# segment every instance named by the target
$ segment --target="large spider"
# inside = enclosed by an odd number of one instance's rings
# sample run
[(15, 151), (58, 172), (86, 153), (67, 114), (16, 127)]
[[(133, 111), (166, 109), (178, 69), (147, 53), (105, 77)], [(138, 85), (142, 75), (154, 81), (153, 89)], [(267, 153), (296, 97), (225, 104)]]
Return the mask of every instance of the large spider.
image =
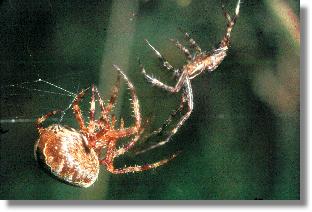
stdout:
[(185, 33), (185, 37), (189, 41), (191, 49), (196, 52), (192, 53), (177, 40), (171, 39), (179, 49), (183, 52), (187, 59), (187, 63), (180, 69), (176, 69), (160, 54), (158, 50), (150, 44), (148, 40), (145, 40), (148, 46), (152, 49), (163, 65), (167, 70), (172, 71), (177, 79), (177, 82), (175, 86), (166, 85), (166, 84), (147, 74), (144, 67), (139, 60), (142, 74), (144, 75), (148, 82), (169, 92), (176, 93), (183, 89), (180, 106), (175, 110), (159, 129), (154, 131), (151, 135), (158, 134), (163, 131), (164, 127), (168, 125), (176, 114), (183, 109), (185, 102), (188, 106), (188, 111), (181, 118), (173, 129), (169, 132), (167, 137), (162, 141), (145, 149), (138, 152), (141, 153), (157, 147), (163, 145), (168, 142), (171, 138), (179, 129), (189, 117), (193, 109), (193, 96), (191, 84), (191, 80), (200, 74), (206, 71), (211, 72), (215, 70), (225, 58), (230, 45), (230, 34), (236, 22), (239, 12), (241, 2), (238, 0), (234, 15), (232, 18), (226, 10), (224, 5), (222, 2), (222, 9), (227, 22), (226, 32), (221, 41), (217, 49), (215, 49), (210, 52), (202, 51), (196, 42), (190, 37), (188, 33)]
[[(139, 166), (131, 166), (123, 168), (115, 168), (114, 163), (115, 158), (125, 153), (136, 144), (143, 131), (141, 124), (141, 118), (139, 102), (133, 85), (119, 67), (113, 66), (120, 72), (113, 88), (111, 98), (106, 107), (97, 89), (93, 84), (92, 89), (89, 124), (86, 127), (79, 103), (89, 88), (81, 91), (74, 100), (73, 105), (73, 111), (80, 128), (79, 131), (71, 127), (53, 124), (45, 128), (41, 124), (49, 117), (56, 114), (59, 111), (53, 111), (48, 113), (37, 119), (36, 125), (40, 136), (35, 145), (35, 158), (59, 179), (73, 185), (84, 187), (88, 187), (94, 183), (97, 178), (99, 171), (99, 164), (105, 165), (108, 171), (114, 174), (122, 174), (130, 172), (138, 172), (154, 168), (164, 164), (176, 156), (174, 155), (169, 158), (150, 164)], [(110, 114), (119, 91), (118, 86), (120, 82), (120, 74), (126, 82), (130, 91), (133, 107), (135, 122), (134, 126), (128, 127), (124, 127), (124, 123), (121, 118), (119, 130), (115, 128), (116, 122), (116, 117)], [(101, 115), (99, 119), (95, 121), (95, 94), (97, 97), (101, 111)], [(118, 139), (134, 136), (131, 141), (122, 147), (118, 148), (117, 145)], [(105, 156), (101, 156), (104, 148), (106, 151)]]

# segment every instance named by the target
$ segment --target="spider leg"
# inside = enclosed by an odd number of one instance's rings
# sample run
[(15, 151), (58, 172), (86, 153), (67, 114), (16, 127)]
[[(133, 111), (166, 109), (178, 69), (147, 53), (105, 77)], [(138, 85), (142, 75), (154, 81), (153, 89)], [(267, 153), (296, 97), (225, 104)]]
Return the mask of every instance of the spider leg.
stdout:
[[(115, 104), (116, 100), (118, 96), (120, 84), (120, 73), (119, 75), (118, 73), (117, 78), (114, 85), (111, 93), (111, 97), (109, 103), (105, 109), (105, 110), (102, 111), (103, 114), (105, 114), (105, 116), (110, 112)], [(99, 98), (102, 98), (99, 96), (98, 94)]]
[(43, 130), (44, 130), (42, 123), (48, 118), (53, 115), (54, 115), (59, 112), (62, 112), (59, 110), (54, 110), (56, 111), (52, 111), (48, 113), (37, 119), (35, 124), (37, 129), (38, 129), (39, 135), (42, 131)]
[[(97, 120), (97, 124), (103, 128), (98, 131), (100, 132), (97, 132), (95, 138), (99, 141), (103, 140), (103, 135), (104, 137), (106, 133), (112, 129), (109, 128), (114, 128), (114, 127), (116, 120), (115, 116), (109, 117), (108, 115), (111, 111), (115, 103), (118, 96), (120, 83), (120, 76), (119, 73), (112, 89), (111, 93), (111, 97), (107, 107), (104, 106), (104, 102), (97, 88), (95, 88), (95, 92), (98, 98), (101, 110), (101, 116), (99, 120)], [(110, 122), (111, 120), (112, 126), (110, 126), (109, 120)], [(102, 124), (103, 122), (104, 126)]]
[(111, 129), (109, 130), (103, 129), (103, 133), (101, 129), (100, 133), (99, 131), (96, 136), (97, 140), (101, 140), (105, 137), (110, 138), (121, 138), (128, 137), (134, 134), (136, 134), (138, 133), (138, 129), (135, 127), (127, 127), (129, 128), (115, 129), (117, 130)]
[(89, 131), (94, 132), (95, 130), (95, 87), (93, 83), (92, 86), (92, 92), (90, 106), (90, 113), (89, 126), (88, 124)]
[(108, 131), (105, 129), (99, 131), (96, 136), (99, 141), (104, 135), (105, 137), (118, 138), (127, 137), (136, 133), (141, 129), (141, 124), (142, 120), (140, 110), (139, 102), (134, 86), (127, 77), (121, 70), (117, 65), (113, 65), (115, 69), (119, 72), (126, 82), (130, 91), (131, 98), (132, 100), (132, 104), (134, 115), (135, 123), (134, 127), (130, 127), (126, 128), (122, 127), (121, 129), (112, 129)]
[[(155, 130), (146, 136), (141, 140), (143, 140), (142, 143), (149, 139), (150, 138), (154, 136), (157, 136), (161, 134), (169, 125), (172, 121), (172, 119), (176, 116), (178, 112), (182, 111), (183, 107), (184, 109), (184, 104), (186, 101), (184, 95), (182, 95), (180, 104), (178, 108), (171, 113), (167, 120), (163, 123), (161, 127), (156, 130)], [(140, 155), (141, 151), (139, 151), (135, 153)]]
[(195, 50), (197, 54), (201, 54), (202, 52), (201, 48), (199, 46), (195, 41), (193, 38), (192, 39), (188, 33), (185, 33), (185, 38), (188, 39), (189, 43), (190, 43), (190, 47), (194, 49), (195, 49)]
[(95, 92), (97, 95), (99, 102), (101, 110), (101, 118), (97, 121), (99, 125), (100, 123), (101, 125), (102, 121), (107, 128), (109, 124), (109, 117), (108, 115), (111, 111), (115, 103), (118, 96), (120, 83), (120, 77), (119, 73), (112, 89), (111, 93), (111, 97), (107, 107), (104, 106), (104, 102), (97, 88), (95, 88)]
[(190, 80), (187, 78), (185, 82), (185, 91), (184, 96), (185, 94), (186, 101), (188, 105), (188, 110), (186, 114), (182, 116), (176, 127), (171, 130), (168, 135), (166, 139), (141, 151), (137, 152), (137, 154), (140, 154), (155, 148), (163, 145), (167, 143), (176, 133), (179, 129), (185, 122), (190, 116), (193, 110), (193, 95)]
[(138, 172), (145, 171), (151, 169), (156, 168), (160, 166), (165, 164), (176, 157), (177, 155), (178, 154), (174, 154), (169, 157), (169, 158), (161, 160), (157, 162), (151, 164), (147, 164), (139, 166), (131, 166), (123, 168), (115, 168), (112, 162), (107, 165), (107, 170), (114, 174), (123, 174), (131, 172)]
[(100, 161), (101, 163), (102, 164), (106, 166), (108, 171), (114, 174), (122, 174), (132, 172), (138, 172), (147, 170), (155, 168), (164, 164), (173, 159), (178, 155), (174, 154), (170, 157), (151, 164), (147, 164), (139, 166), (130, 166), (123, 168), (115, 168), (113, 163), (115, 158), (123, 154), (133, 146), (137, 141), (140, 137), (140, 132), (139, 134), (135, 136), (129, 144), (123, 148), (118, 149), (116, 152), (115, 147), (115, 143), (111, 145), (108, 145), (107, 154), (106, 153), (106, 158)]
[(145, 69), (143, 65), (141, 65), (141, 73), (143, 74), (147, 81), (148, 81), (153, 85), (161, 88), (168, 91), (169, 92), (174, 93), (179, 92), (183, 85), (187, 77), (188, 79), (188, 73), (186, 71), (181, 73), (175, 86), (169, 86), (163, 83), (152, 76), (147, 74)]
[(225, 17), (227, 21), (227, 25), (226, 32), (220, 44), (220, 47), (223, 48), (228, 47), (230, 42), (230, 34), (235, 24), (239, 14), (240, 6), (241, 1), (239, 0), (238, 0), (237, 5), (236, 7), (234, 16), (232, 18), (226, 10), (223, 1), (222, 2), (221, 0), (222, 4), (221, 6)]
[(115, 153), (114, 157), (117, 157), (123, 154), (133, 147), (139, 139), (142, 134), (144, 130), (140, 130), (130, 142), (124, 146), (118, 149)]
[[(162, 64), (167, 70), (172, 71), (174, 70), (173, 66), (161, 55), (159, 51), (155, 49), (156, 48), (152, 46), (146, 38), (145, 41), (148, 45), (154, 52), (155, 53)], [(140, 64), (140, 61), (139, 62)]]
[(192, 60), (192, 56), (188, 49), (179, 42), (178, 40), (174, 39), (170, 39), (170, 41), (174, 42), (177, 48), (179, 49), (184, 53), (188, 60)]
[[(95, 86), (95, 92), (97, 95), (99, 103), (101, 110), (101, 115), (100, 119), (96, 120), (96, 124), (100, 127), (102, 128), (104, 127), (108, 128), (109, 126), (109, 120), (106, 113), (104, 113), (105, 109), (104, 103), (97, 88)], [(103, 122), (104, 126), (102, 124)]]
[(115, 69), (119, 72), (122, 77), (123, 77), (127, 84), (129, 89), (132, 101), (132, 105), (134, 114), (135, 122), (135, 127), (137, 130), (138, 131), (141, 127), (142, 118), (141, 117), (139, 101), (136, 93), (134, 85), (133, 85), (124, 73), (117, 65), (113, 65)]
[(73, 110), (77, 121), (81, 130), (86, 130), (86, 128), (84, 122), (84, 121), (81, 110), (78, 104), (81, 100), (85, 94), (85, 93), (89, 88), (86, 89), (81, 91), (75, 98), (73, 104)]

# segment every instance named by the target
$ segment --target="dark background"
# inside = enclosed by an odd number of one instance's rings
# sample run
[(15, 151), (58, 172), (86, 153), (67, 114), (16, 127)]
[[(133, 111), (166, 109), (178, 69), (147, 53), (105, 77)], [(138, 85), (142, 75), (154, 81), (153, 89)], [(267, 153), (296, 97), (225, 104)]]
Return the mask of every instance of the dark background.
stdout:
[[(145, 37), (176, 67), (181, 67), (185, 62), (184, 56), (168, 39), (175, 38), (184, 43), (183, 32), (189, 32), (203, 49), (210, 50), (217, 45), (224, 33), (226, 24), (219, 1), (183, 0), (159, 1), (155, 0), (129, 1), (21, 1), (7, 0), (0, 3), (0, 47), (1, 97), (0, 199), (217, 199), (300, 199), (300, 143), (299, 112), (300, 92), (299, 67), (300, 55), (299, 2), (293, 0), (283, 1), (243, 1), (240, 16), (232, 33), (232, 41), (229, 55), (214, 73), (205, 73), (192, 80), (194, 96), (194, 110), (190, 118), (167, 145), (138, 156), (130, 152), (116, 161), (116, 166), (142, 164), (162, 159), (178, 151), (183, 151), (176, 159), (163, 166), (153, 170), (134, 174), (116, 175), (110, 174), (102, 167), (99, 178), (91, 188), (83, 189), (67, 185), (56, 180), (38, 167), (33, 155), (33, 146), (38, 136), (34, 123), (41, 115), (55, 109), (65, 109), (73, 99), (58, 88), (34, 81), (40, 78), (75, 93), (93, 83), (99, 87), (104, 98), (108, 99), (116, 74), (110, 65), (119, 64), (137, 88), (143, 117), (152, 121), (146, 128), (146, 133), (158, 127), (179, 104), (179, 97), (150, 86), (139, 72), (137, 57), (141, 59), (149, 73), (170, 84), (174, 84), (172, 74), (161, 70), (157, 58), (144, 42)], [(123, 88), (115, 112), (118, 118), (125, 117), (127, 126), (132, 123), (128, 91)], [(78, 127), (69, 109), (61, 123)], [(137, 148), (143, 148), (161, 140), (162, 136), (151, 139)], [(226, 7), (232, 15), (237, 1), (226, 1)], [(85, 116), (88, 116), (89, 99), (87, 96), (82, 106)], [(49, 120), (46, 124), (56, 123), (60, 117)]]

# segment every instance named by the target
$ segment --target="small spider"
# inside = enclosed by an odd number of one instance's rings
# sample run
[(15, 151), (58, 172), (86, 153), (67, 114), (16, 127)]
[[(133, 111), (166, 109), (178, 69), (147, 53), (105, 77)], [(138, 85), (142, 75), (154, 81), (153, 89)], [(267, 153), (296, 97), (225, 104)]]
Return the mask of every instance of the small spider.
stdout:
[(223, 2), (222, 5), (222, 9), (227, 22), (226, 32), (217, 49), (215, 49), (210, 52), (202, 51), (196, 42), (186, 32), (184, 36), (188, 39), (191, 49), (195, 51), (193, 54), (177, 40), (171, 39), (179, 49), (183, 52), (187, 59), (187, 63), (180, 69), (176, 69), (160, 54), (158, 50), (151, 45), (148, 40), (145, 40), (148, 46), (152, 49), (166, 69), (173, 72), (175, 77), (177, 78), (177, 82), (175, 86), (170, 86), (163, 83), (152, 76), (147, 74), (144, 67), (139, 60), (142, 74), (144, 75), (148, 82), (169, 92), (176, 93), (183, 89), (180, 106), (176, 109), (164, 123), (162, 127), (154, 131), (151, 135), (160, 133), (171, 121), (176, 114), (183, 109), (185, 102), (188, 106), (188, 110), (185, 115), (183, 115), (177, 124), (168, 134), (166, 139), (141, 151), (136, 153), (141, 153), (162, 145), (168, 142), (171, 138), (179, 129), (189, 117), (193, 109), (193, 96), (191, 84), (191, 80), (200, 74), (206, 71), (211, 72), (215, 70), (225, 58), (230, 45), (230, 35), (238, 17), (241, 2), (238, 0), (233, 19), (225, 9)]
[[(67, 183), (81, 187), (88, 187), (96, 181), (100, 169), (99, 164), (105, 165), (108, 171), (114, 174), (122, 174), (130, 172), (139, 172), (154, 168), (164, 164), (175, 157), (177, 155), (173, 155), (169, 158), (150, 164), (139, 166), (133, 166), (122, 168), (114, 168), (114, 161), (115, 158), (125, 153), (136, 144), (142, 133), (140, 107), (134, 86), (128, 79), (126, 75), (118, 67), (114, 65), (119, 73), (118, 77), (112, 91), (111, 99), (106, 107), (96, 87), (92, 85), (92, 91), (90, 111), (90, 117), (88, 126), (85, 125), (79, 103), (89, 88), (83, 90), (75, 97), (72, 108), (80, 128), (79, 131), (73, 128), (57, 124), (53, 124), (45, 128), (41, 125), (45, 120), (60, 111), (53, 111), (48, 113), (37, 119), (36, 125), (40, 136), (35, 145), (35, 158), (59, 179)], [(120, 82), (120, 74), (126, 82), (130, 91), (133, 107), (135, 122), (134, 126), (128, 127), (124, 127), (124, 122), (121, 118), (119, 130), (115, 128), (116, 117), (110, 114), (113, 107), (119, 91), (118, 86)], [(95, 121), (95, 95), (97, 96), (101, 111), (101, 115), (99, 119)], [(122, 147), (117, 148), (118, 139), (134, 136), (131, 141)], [(105, 156), (101, 156), (104, 149), (106, 150)]]

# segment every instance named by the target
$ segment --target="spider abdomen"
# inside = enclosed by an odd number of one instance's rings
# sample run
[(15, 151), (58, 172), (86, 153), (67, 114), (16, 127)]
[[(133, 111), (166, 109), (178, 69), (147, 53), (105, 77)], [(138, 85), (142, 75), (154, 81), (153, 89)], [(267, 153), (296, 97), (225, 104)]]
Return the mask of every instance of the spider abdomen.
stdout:
[(96, 181), (99, 171), (99, 162), (97, 154), (93, 149), (89, 149), (85, 144), (86, 138), (80, 133), (74, 129), (57, 124), (54, 124), (40, 131), (40, 136), (35, 145), (35, 156), (39, 162), (43, 164), (49, 171), (59, 179), (73, 185), (81, 187), (88, 187)]

